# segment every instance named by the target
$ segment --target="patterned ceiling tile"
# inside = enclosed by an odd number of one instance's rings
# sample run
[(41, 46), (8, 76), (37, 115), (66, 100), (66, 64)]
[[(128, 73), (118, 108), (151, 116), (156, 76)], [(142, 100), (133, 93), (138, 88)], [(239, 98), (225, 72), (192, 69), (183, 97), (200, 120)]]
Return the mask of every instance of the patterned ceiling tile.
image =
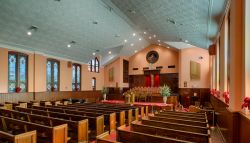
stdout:
[[(147, 30), (151, 35), (156, 34), (160, 38), (165, 41), (183, 41), (186, 39), (196, 46), (203, 48), (207, 48), (211, 43), (210, 39), (215, 37), (218, 31), (221, 20), (228, 0), (111, 0), (128, 18), (136, 25), (137, 25), (139, 30), (143, 31)], [(155, 44), (156, 38), (148, 41)], [(213, 19), (214, 16), (220, 17), (217, 19)], [(146, 35), (144, 39), (147, 39)], [(214, 23), (216, 24), (209, 24)]]
[[(7, 45), (23, 49), (41, 52), (48, 55), (56, 56), (86, 63), (92, 58), (92, 54), (95, 50), (99, 50), (104, 59), (109, 59), (104, 57), (106, 56), (105, 51), (115, 49), (116, 56), (123, 55), (129, 56), (134, 54), (134, 50), (140, 50), (150, 43), (154, 43), (159, 39), (162, 41), (177, 41), (181, 39), (187, 39), (192, 44), (197, 46), (206, 48), (211, 41), (208, 41), (215, 36), (218, 30), (218, 26), (220, 19), (225, 7), (226, 0), (63, 0), (59, 2), (52, 0), (0, 0), (0, 44)], [(29, 36), (25, 34), (31, 25), (38, 26), (38, 31)], [(76, 41), (76, 44), (69, 48), (66, 45), (71, 41)], [(210, 19), (209, 11), (212, 17), (216, 14), (217, 19)], [(148, 37), (154, 34), (158, 36), (149, 40)], [(170, 20), (174, 20), (177, 24), (171, 24)], [(149, 33), (145, 35), (143, 33), (145, 29)], [(106, 64), (109, 60), (105, 60), (101, 62)], [(128, 43), (124, 43), (124, 39), (127, 39)], [(131, 35), (135, 32), (136, 36)], [(141, 41), (137, 40), (142, 37)], [(99, 24), (92, 24), (96, 22)], [(134, 44), (134, 46), (129, 45)]]

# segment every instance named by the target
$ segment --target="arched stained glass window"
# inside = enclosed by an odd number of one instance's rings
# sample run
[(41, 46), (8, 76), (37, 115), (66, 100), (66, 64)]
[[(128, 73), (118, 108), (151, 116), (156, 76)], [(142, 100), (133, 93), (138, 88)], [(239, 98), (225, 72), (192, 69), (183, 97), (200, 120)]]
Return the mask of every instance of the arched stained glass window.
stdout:
[(27, 65), (28, 57), (26, 54), (15, 52), (9, 52), (8, 57), (8, 91), (11, 92), (27, 92)]
[(81, 89), (81, 65), (77, 64), (73, 64), (72, 67), (72, 90), (75, 91), (80, 91)]
[(47, 70), (46, 68), (47, 72), (46, 72), (47, 74), (47, 91), (59, 91), (59, 61), (52, 59), (48, 59), (47, 62)]
[(98, 74), (100, 65), (98, 58), (96, 56), (96, 58), (91, 60), (88, 64), (88, 70), (91, 72), (97, 72)]

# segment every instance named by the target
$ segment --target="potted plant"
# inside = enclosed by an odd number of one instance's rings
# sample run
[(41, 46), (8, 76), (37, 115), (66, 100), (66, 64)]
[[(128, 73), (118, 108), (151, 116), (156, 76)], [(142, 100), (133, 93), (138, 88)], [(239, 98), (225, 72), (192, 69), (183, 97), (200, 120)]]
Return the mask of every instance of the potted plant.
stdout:
[(163, 95), (163, 99), (165, 105), (166, 104), (168, 96), (172, 95), (171, 94), (171, 90), (169, 86), (165, 85), (161, 87), (160, 88), (160, 93), (162, 97)]
[(105, 101), (106, 99), (106, 97), (108, 93), (108, 88), (107, 87), (103, 87), (101, 91), (101, 92), (103, 96), (103, 100)]

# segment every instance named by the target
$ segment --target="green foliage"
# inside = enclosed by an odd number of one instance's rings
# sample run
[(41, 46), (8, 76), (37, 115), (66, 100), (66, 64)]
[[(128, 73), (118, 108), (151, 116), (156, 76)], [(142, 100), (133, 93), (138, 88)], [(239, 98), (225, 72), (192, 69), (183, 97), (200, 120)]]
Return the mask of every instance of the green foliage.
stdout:
[(171, 90), (169, 86), (165, 85), (161, 87), (160, 88), (160, 94), (163, 96), (170, 96), (171, 94)]

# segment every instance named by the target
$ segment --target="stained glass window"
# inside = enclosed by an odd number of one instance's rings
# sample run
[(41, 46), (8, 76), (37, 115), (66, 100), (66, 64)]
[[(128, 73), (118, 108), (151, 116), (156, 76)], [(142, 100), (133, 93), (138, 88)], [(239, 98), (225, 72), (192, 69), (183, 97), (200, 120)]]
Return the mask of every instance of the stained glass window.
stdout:
[(81, 88), (81, 65), (77, 64), (73, 64), (72, 69), (72, 90), (75, 91), (79, 91)]
[(96, 59), (92, 59), (88, 64), (88, 70), (91, 72), (97, 72), (98, 74), (100, 65), (98, 58), (94, 58)]
[(99, 72), (99, 61), (96, 57), (95, 60), (95, 72)]
[(21, 53), (13, 52), (9, 52), (8, 59), (8, 88), (9, 92), (27, 92), (27, 59), (28, 59), (27, 55)]
[(56, 60), (49, 59), (47, 62), (47, 88), (48, 91), (59, 91), (59, 62)]

